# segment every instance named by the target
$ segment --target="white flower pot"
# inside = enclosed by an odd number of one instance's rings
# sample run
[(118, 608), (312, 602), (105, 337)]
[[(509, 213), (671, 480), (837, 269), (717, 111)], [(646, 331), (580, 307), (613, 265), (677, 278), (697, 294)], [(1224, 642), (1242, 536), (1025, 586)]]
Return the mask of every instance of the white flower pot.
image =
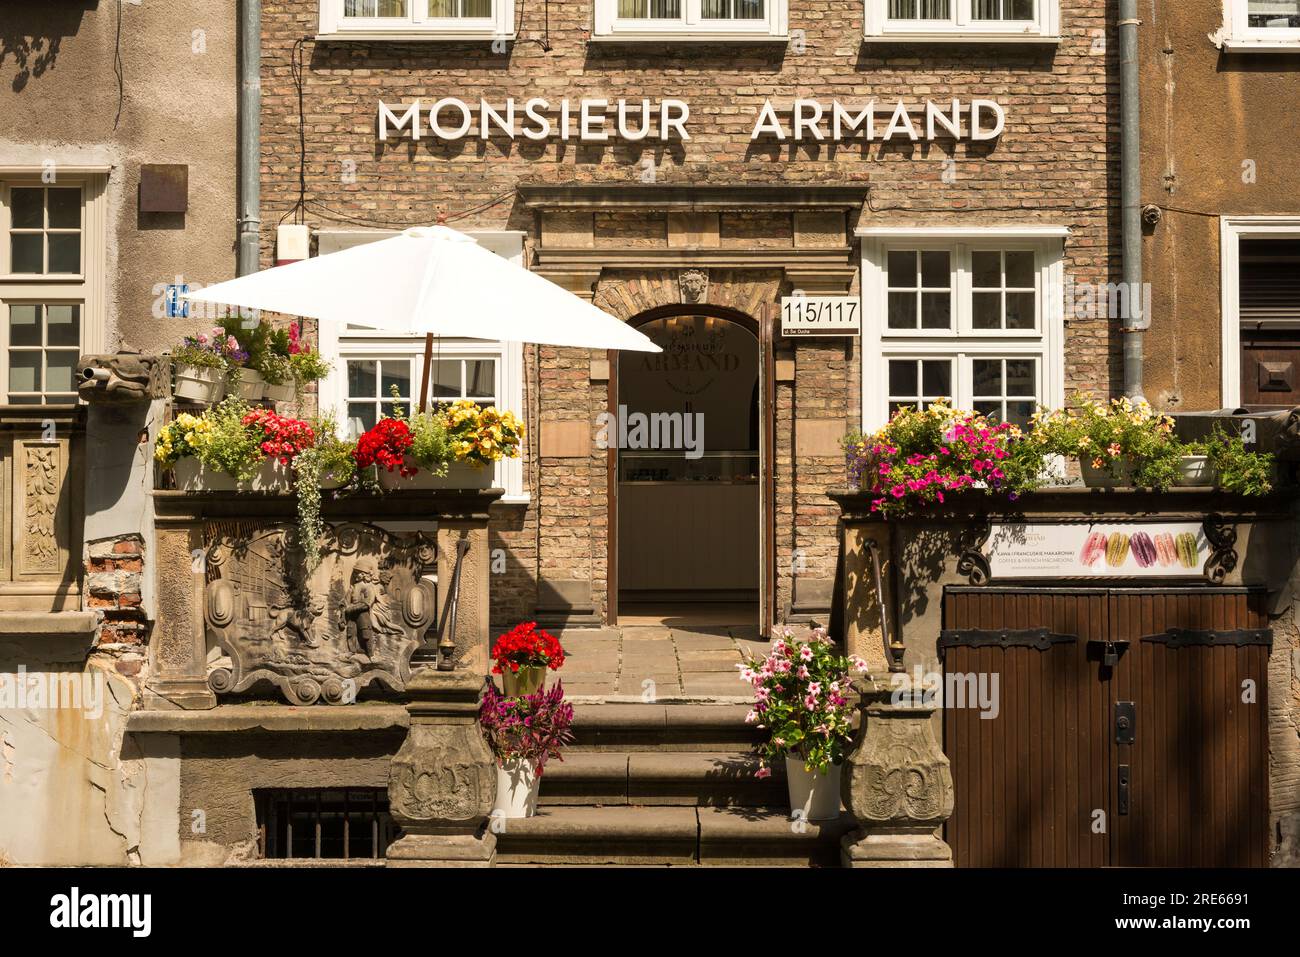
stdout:
[(222, 369), (199, 367), (188, 365), (176, 365), (175, 370), (175, 385), (173, 394), (176, 399), (201, 405), (209, 406), (218, 402), (224, 397), (226, 389), (226, 380)]
[(532, 817), (536, 811), (540, 781), (535, 761), (520, 758), (508, 759), (497, 767), (497, 786), (493, 812), (495, 816), (510, 818)]
[(1090, 459), (1080, 459), (1081, 475), (1085, 486), (1091, 488), (1104, 488), (1131, 487), (1133, 483), (1133, 464), (1127, 461), (1123, 461), (1105, 464), (1101, 469), (1094, 468)]
[(487, 467), (479, 468), (464, 462), (449, 463), (446, 475), (439, 476), (421, 467), (408, 455), (406, 463), (420, 470), (413, 476), (404, 479), (397, 470), (390, 472), (381, 468), (377, 470), (379, 485), (386, 490), (405, 489), (486, 489), (492, 486), (493, 470)]
[(250, 481), (239, 481), (229, 474), (208, 467), (195, 457), (185, 457), (178, 460), (173, 468), (178, 491), (288, 491), (291, 487), (291, 472), (274, 459), (264, 461), (258, 473)]
[(838, 819), (840, 812), (841, 765), (832, 765), (824, 775), (806, 770), (803, 759), (796, 755), (788, 755), (785, 761), (787, 780), (792, 816), (804, 821), (826, 821)]
[(250, 368), (240, 368), (237, 380), (232, 385), (235, 394), (248, 403), (259, 401), (263, 398), (265, 387), (265, 381), (260, 372)]
[(1212, 487), (1216, 484), (1217, 476), (1216, 470), (1209, 460), (1208, 455), (1182, 456), (1179, 462), (1179, 473), (1174, 482), (1175, 486), (1186, 487)]
[(290, 402), (294, 400), (296, 393), (292, 380), (278, 385), (263, 381), (263, 399), (274, 402)]

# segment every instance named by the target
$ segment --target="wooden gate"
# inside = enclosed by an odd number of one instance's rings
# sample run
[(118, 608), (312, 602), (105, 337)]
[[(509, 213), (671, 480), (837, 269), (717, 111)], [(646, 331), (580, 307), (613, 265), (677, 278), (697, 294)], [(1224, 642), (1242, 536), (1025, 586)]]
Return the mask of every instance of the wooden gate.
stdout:
[[(957, 866), (1264, 866), (1267, 862), (1267, 662), (1271, 641), (1262, 591), (1201, 587), (1158, 590), (958, 587), (947, 589), (940, 647), (949, 694), (943, 716), (945, 749), (952, 763), (956, 804), (946, 832)], [(958, 700), (984, 680), (990, 692), (996, 674), (995, 711)]]

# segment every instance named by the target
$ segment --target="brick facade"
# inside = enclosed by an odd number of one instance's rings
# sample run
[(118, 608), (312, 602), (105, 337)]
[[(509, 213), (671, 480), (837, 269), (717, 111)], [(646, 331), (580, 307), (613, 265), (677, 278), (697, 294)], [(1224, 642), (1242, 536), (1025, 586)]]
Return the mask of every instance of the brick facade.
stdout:
[[(268, 0), (263, 7), (263, 265), (274, 262), (275, 224), (296, 207), (300, 173), (298, 95), (290, 65), (296, 43), (302, 40), (305, 222), (317, 228), (391, 228), (432, 223), (442, 213), (455, 228), (526, 230), (530, 263), (551, 243), (516, 187), (540, 184), (643, 185), (651, 173), (657, 185), (855, 185), (869, 189), (869, 200), (847, 226), (1068, 226), (1063, 273), (1078, 284), (1118, 280), (1118, 233), (1112, 192), (1118, 174), (1114, 23), (1103, 0), (1062, 0), (1060, 45), (863, 45), (861, 1), (791, 0), (789, 29), (803, 31), (800, 45), (587, 44), (591, 3), (551, 4), (548, 53), (543, 47), (541, 7), (526, 7), (518, 40), (497, 54), (488, 43), (327, 42), (314, 40), (319, 5), (313, 0)], [(608, 383), (592, 376), (589, 351), (530, 347), (525, 358), (529, 505), (499, 506), (493, 528), (493, 547), (504, 549), (505, 573), (493, 576), (494, 625), (531, 615), (539, 603), (538, 581), (588, 588), (593, 620), (605, 616), (608, 512), (606, 453), (593, 447), (588, 456), (539, 460), (540, 437), (551, 422), (592, 421), (608, 405)], [(793, 363), (793, 376), (776, 384), (776, 615), (783, 618), (796, 603), (795, 575), (826, 582), (834, 576), (836, 512), (823, 490), (844, 480), (843, 462), (824, 448), (799, 454), (799, 422), (861, 423), (861, 360), (856, 343), (836, 340), (813, 345), (779, 343), (775, 358)], [(690, 103), (689, 140), (593, 143), (469, 138), (451, 142), (376, 137), (376, 108), (455, 96), (475, 104), (481, 95), (496, 104), (508, 97), (682, 98)], [(1006, 109), (1006, 129), (998, 141), (847, 144), (751, 141), (750, 132), (765, 99), (787, 104), (798, 96), (846, 103), (992, 98)], [(677, 297), (676, 269), (597, 269), (571, 287), (625, 319)], [(1064, 360), (1067, 393), (1081, 387), (1103, 392), (1119, 378), (1119, 336), (1113, 321), (1068, 319)], [(672, 230), (650, 214), (619, 210), (597, 211), (589, 235), (593, 245), (627, 254), (668, 249)], [(790, 218), (738, 211), (719, 216), (717, 242), (720, 249), (780, 250), (800, 245)], [(800, 284), (790, 275), (765, 276), (756, 268), (711, 275), (712, 301), (743, 301), (743, 310), (767, 308)]]

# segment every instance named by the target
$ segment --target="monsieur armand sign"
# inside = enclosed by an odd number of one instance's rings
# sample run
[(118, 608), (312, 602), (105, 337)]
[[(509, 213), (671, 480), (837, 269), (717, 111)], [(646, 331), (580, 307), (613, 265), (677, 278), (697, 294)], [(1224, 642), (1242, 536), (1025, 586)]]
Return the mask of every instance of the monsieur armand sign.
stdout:
[[(493, 103), (483, 98), (476, 104), (447, 96), (426, 106), (421, 100), (396, 107), (380, 100), (377, 113), (378, 137), (383, 142), (394, 136), (421, 139), (458, 140), (469, 137), (487, 140), (496, 137), (589, 142), (690, 139), (688, 124), (691, 113), (688, 102), (678, 99), (563, 99), (553, 103), (539, 96), (520, 103), (513, 98)], [(780, 107), (768, 99), (755, 114), (750, 140), (836, 141), (858, 139), (867, 141), (952, 139), (978, 141), (997, 139), (1005, 127), (1005, 112), (999, 103), (986, 99), (935, 102), (879, 104), (873, 100), (857, 106), (802, 98)]]

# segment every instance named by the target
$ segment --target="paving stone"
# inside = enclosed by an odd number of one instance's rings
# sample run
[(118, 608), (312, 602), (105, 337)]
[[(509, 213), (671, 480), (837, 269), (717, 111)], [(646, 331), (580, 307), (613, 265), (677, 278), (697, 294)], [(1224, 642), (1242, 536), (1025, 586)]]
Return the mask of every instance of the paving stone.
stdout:
[(561, 670), (569, 674), (582, 673), (605, 672), (613, 673), (619, 671), (619, 656), (617, 651), (595, 653), (577, 654), (567, 658)]
[(660, 698), (666, 695), (677, 695), (681, 693), (681, 686), (678, 676), (674, 673), (670, 674), (664, 673), (657, 674), (647, 673), (638, 674), (625, 671), (619, 675), (618, 684), (618, 690), (620, 694), (643, 695), (647, 690), (642, 683), (651, 679), (654, 683), (654, 697)]
[(673, 637), (674, 642), (679, 650), (734, 650), (737, 646), (734, 640), (726, 636), (685, 634), (675, 633)]
[(709, 673), (738, 675), (738, 666), (741, 662), (739, 656), (734, 654), (727, 655), (698, 656), (689, 658), (683, 657), (680, 662), (679, 668), (683, 674), (692, 673)]
[(660, 626), (629, 626), (621, 629), (623, 641), (656, 641), (671, 642), (672, 634), (668, 629)]
[(752, 690), (735, 676), (716, 673), (690, 673), (683, 676), (683, 690), (686, 695), (715, 696), (752, 699)]

